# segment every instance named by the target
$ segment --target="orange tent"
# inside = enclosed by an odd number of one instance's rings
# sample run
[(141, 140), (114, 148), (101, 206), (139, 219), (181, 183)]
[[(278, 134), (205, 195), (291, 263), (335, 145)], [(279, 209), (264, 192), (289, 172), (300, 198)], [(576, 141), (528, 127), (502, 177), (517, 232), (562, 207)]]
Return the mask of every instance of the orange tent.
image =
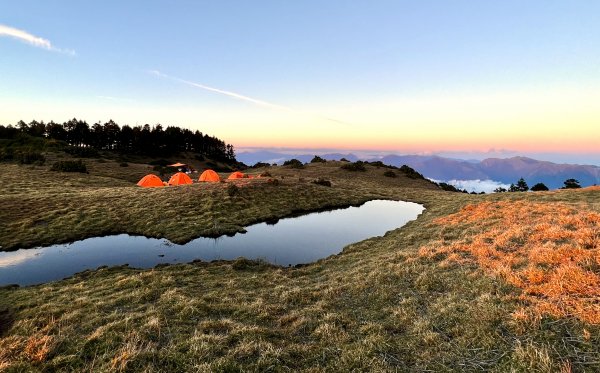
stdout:
[(199, 180), (201, 182), (216, 182), (220, 181), (220, 177), (219, 176), (215, 171), (209, 169), (207, 170), (206, 170), (200, 175)]
[(245, 175), (241, 172), (237, 171), (232, 173), (231, 173), (228, 179), (240, 179), (245, 177)]
[(157, 176), (153, 174), (149, 174), (145, 176), (137, 183), (138, 186), (143, 187), (162, 187), (163, 183), (161, 179)]
[(169, 180), (168, 184), (172, 186), (188, 184), (192, 184), (193, 182), (191, 178), (186, 174), (182, 172), (177, 172), (179, 173), (174, 174)]

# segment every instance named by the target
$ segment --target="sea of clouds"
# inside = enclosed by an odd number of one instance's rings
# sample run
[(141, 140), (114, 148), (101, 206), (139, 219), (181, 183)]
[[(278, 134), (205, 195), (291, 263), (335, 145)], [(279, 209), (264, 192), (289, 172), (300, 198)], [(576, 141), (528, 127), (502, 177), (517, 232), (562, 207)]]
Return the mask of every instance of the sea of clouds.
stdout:
[[(467, 190), (468, 192), (472, 192), (481, 193), (479, 192), (492, 193), (496, 189), (500, 187), (507, 189), (511, 186), (497, 181), (491, 180), (482, 180), (476, 179), (474, 180), (453, 180), (443, 181), (448, 184), (452, 185), (461, 190)], [(436, 182), (441, 182), (438, 180), (432, 180)]]

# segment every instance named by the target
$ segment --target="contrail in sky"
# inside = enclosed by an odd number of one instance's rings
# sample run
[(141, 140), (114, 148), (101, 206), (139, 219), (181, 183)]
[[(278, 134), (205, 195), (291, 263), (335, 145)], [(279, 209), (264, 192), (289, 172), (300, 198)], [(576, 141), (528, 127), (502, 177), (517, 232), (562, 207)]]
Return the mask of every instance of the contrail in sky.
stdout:
[(57, 48), (53, 46), (49, 40), (33, 35), (25, 31), (4, 25), (0, 24), (0, 36), (7, 36), (30, 44), (37, 47), (49, 50), (68, 54), (75, 55), (75, 52), (72, 50), (66, 50)]
[(322, 119), (342, 124), (349, 124), (342, 121), (322, 116), (304, 112), (285, 106), (276, 104), (253, 98), (233, 92), (212, 87), (186, 80), (164, 74), (156, 70), (148, 70), (149, 73), (156, 76), (169, 79), (183, 83), (190, 86), (213, 92), (234, 98), (240, 100), (252, 103), (256, 105), (272, 109), (291, 112), (306, 115), (308, 115)]

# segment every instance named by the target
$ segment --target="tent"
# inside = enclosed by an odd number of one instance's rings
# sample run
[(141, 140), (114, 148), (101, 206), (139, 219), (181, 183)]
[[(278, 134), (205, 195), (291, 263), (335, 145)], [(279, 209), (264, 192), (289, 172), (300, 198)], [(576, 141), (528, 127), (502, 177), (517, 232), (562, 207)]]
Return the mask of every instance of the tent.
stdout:
[(138, 186), (143, 187), (162, 187), (163, 183), (161, 179), (157, 176), (153, 174), (149, 174), (145, 176), (137, 183)]
[(192, 184), (193, 182), (191, 178), (186, 174), (182, 172), (177, 172), (179, 173), (174, 174), (169, 180), (168, 184), (172, 186), (188, 184)]
[(231, 173), (228, 179), (240, 179), (245, 177), (245, 175), (241, 172), (237, 171), (232, 173)]
[(174, 167), (174, 168), (187, 166), (186, 164), (180, 163), (177, 163), (173, 164), (167, 166), (169, 167)]
[(215, 171), (208, 169), (203, 172), (200, 176), (199, 181), (202, 182), (217, 182), (221, 181), (219, 176)]

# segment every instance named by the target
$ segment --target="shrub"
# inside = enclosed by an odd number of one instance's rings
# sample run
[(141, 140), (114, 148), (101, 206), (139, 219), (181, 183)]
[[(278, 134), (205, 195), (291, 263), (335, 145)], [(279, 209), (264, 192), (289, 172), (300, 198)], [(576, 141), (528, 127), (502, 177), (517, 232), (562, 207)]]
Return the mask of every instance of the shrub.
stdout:
[(256, 163), (250, 168), (270, 167), (271, 165), (269, 163), (259, 162)]
[(538, 183), (531, 187), (531, 191), (548, 191), (549, 189), (545, 184), (541, 183)]
[(22, 150), (18, 152), (17, 153), (17, 157), (16, 157), (20, 164), (33, 164), (42, 165), (44, 164), (46, 159), (45, 159), (44, 155), (39, 152), (38, 152), (31, 150)]
[(345, 158), (341, 158), (340, 161), (343, 162), (349, 162), (349, 160)]
[(364, 162), (360, 161), (359, 161), (352, 163), (348, 163), (341, 166), (342, 169), (350, 171), (359, 171), (363, 172), (367, 170), (366, 169), (364, 165)]
[(376, 167), (381, 168), (398, 169), (398, 167), (391, 165), (384, 164), (382, 161), (374, 161), (370, 162), (366, 162), (369, 164)]
[(283, 165), (283, 166), (287, 166), (291, 168), (303, 168), (304, 166), (304, 164), (300, 161), (297, 159), (291, 159), (289, 160), (284, 162)]
[(317, 155), (316, 154), (310, 162), (311, 163), (326, 163), (326, 160), (321, 157)]
[(232, 197), (239, 194), (240, 189), (237, 185), (233, 184), (228, 184), (226, 191), (229, 196)]
[(313, 181), (314, 185), (315, 184), (324, 186), (329, 187), (333, 186), (332, 185), (330, 181), (323, 178), (318, 178)]
[(507, 189), (502, 187), (499, 187), (495, 189), (494, 192), (496, 193), (500, 193), (507, 192)]
[(74, 156), (84, 158), (96, 158), (100, 156), (100, 155), (97, 149), (86, 147), (68, 147), (64, 149), (66, 153), (67, 153)]
[(270, 177), (272, 176), (270, 172), (266, 171), (264, 173), (263, 171), (260, 175), (260, 177)]
[(406, 165), (402, 165), (399, 170), (405, 174), (408, 177), (412, 179), (425, 179), (423, 175), (417, 172), (417, 171), (410, 167)]
[(269, 179), (268, 178), (267, 183), (274, 186), (278, 186), (280, 183), (278, 179)]
[(443, 182), (438, 183), (439, 187), (445, 191), (456, 192), (461, 192), (461, 190), (460, 190), (454, 186)]
[(11, 148), (1, 148), (0, 151), (0, 161), (9, 161), (14, 159), (14, 150)]
[(383, 176), (387, 177), (396, 178), (397, 176), (395, 172), (391, 170), (388, 170), (383, 173)]
[(118, 165), (121, 167), (127, 167), (130, 165), (126, 162), (122, 162)]
[(564, 181), (564, 186), (560, 189), (576, 189), (581, 188), (581, 186), (578, 180), (574, 179), (571, 178)]
[(55, 162), (52, 166), (50, 170), (52, 171), (69, 172), (73, 172), (88, 173), (87, 168), (85, 164), (82, 160), (72, 161), (66, 160), (68, 161), (61, 161)]

